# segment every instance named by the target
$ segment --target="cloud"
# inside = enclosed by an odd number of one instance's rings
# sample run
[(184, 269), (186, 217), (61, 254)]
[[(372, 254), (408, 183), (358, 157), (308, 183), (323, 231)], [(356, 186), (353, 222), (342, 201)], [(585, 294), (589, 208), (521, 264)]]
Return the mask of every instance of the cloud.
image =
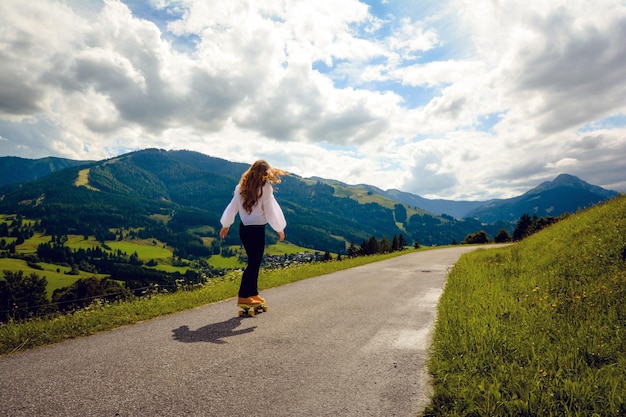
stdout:
[(602, 1), (591, 4), (583, 1), (568, 2), (562, 1), (550, 2), (550, 5), (521, 5), (510, 0), (497, 4), (484, 5), (467, 15), (466, 22), (473, 26), (475, 44), (486, 61), (493, 60), (499, 77), (493, 80), (501, 85), (514, 101), (508, 104), (531, 121), (535, 121), (538, 133), (549, 134), (575, 127), (591, 119), (601, 118), (624, 109), (623, 90), (616, 88), (626, 77), (626, 48), (622, 45), (626, 31), (626, 9), (623, 4), (610, 1)]
[(191, 149), (239, 162), (265, 158), (299, 175), (328, 177), (351, 183), (366, 183), (385, 188), (399, 188), (429, 197), (480, 199), (514, 196), (566, 170), (594, 184), (619, 186), (625, 192), (624, 164), (617, 155), (625, 155), (626, 94), (626, 5), (611, 0), (534, 2), (472, 2), (468, 0), (372, 2), (319, 0), (311, 2), (289, 0), (264, 2), (187, 0), (131, 1), (110, 0), (20, 1), (0, 1), (0, 138), (0, 154), (30, 157), (59, 156), (77, 159), (99, 159), (141, 148)]
[(546, 166), (549, 168), (561, 168), (576, 165), (577, 161), (575, 158), (563, 158), (555, 162), (549, 162)]

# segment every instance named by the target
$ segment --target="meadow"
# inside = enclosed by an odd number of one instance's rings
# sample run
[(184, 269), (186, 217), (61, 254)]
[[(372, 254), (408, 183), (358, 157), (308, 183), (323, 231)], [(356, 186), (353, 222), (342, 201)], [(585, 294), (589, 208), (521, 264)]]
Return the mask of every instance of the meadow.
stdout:
[(12, 272), (23, 271), (25, 275), (36, 274), (41, 277), (45, 277), (47, 281), (47, 292), (48, 298), (51, 298), (53, 292), (57, 289), (70, 286), (75, 283), (78, 279), (91, 277), (92, 276), (103, 277), (106, 275), (89, 273), (83, 271), (79, 271), (78, 275), (73, 275), (67, 274), (73, 269), (69, 266), (61, 266), (54, 264), (40, 262), (37, 264), (38, 268), (33, 268), (28, 265), (26, 261), (17, 259), (8, 258), (0, 259), (0, 271), (8, 271)]
[[(192, 266), (174, 266), (174, 256), (172, 248), (168, 247), (161, 242), (153, 239), (126, 239), (121, 241), (106, 241), (105, 245), (113, 251), (121, 251), (128, 255), (137, 254), (138, 258), (144, 262), (154, 261), (158, 263), (154, 268), (171, 273), (178, 272), (184, 275)], [(0, 258), (0, 271), (6, 270), (11, 272), (22, 271), (26, 274), (34, 273), (47, 279), (48, 283), (47, 291), (49, 298), (55, 289), (70, 286), (79, 279), (93, 276), (104, 277), (105, 275), (79, 271), (78, 275), (68, 275), (72, 267), (39, 262), (37, 268), (30, 267), (25, 260), (10, 258)], [(81, 249), (91, 249), (104, 246), (92, 236), (86, 238), (81, 235), (68, 235), (65, 245), (74, 250)], [(245, 263), (241, 262), (238, 256), (225, 257), (214, 255), (207, 259), (208, 264), (213, 267), (221, 269), (239, 269), (245, 267)], [(39, 244), (50, 242), (51, 237), (37, 233), (16, 248), (20, 254), (27, 255), (36, 254)], [(312, 251), (286, 242), (279, 242), (267, 247), (266, 254), (273, 255), (293, 254)], [(234, 252), (243, 251), (239, 246), (233, 246), (229, 248)], [(6, 219), (7, 215), (0, 215), (0, 222)], [(193, 265), (190, 260), (182, 260), (186, 264)], [(16, 238), (5, 237), (8, 243)]]
[(626, 416), (626, 256), (626, 197), (622, 197), (572, 216), (509, 247), (465, 254), (451, 271), (439, 304), (429, 367), (433, 378), (434, 396), (425, 416)]

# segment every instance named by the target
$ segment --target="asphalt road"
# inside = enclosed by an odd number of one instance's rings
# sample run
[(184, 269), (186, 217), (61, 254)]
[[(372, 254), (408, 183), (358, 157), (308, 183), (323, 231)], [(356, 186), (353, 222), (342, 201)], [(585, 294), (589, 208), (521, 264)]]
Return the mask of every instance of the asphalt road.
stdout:
[(0, 416), (227, 416), (291, 417), (304, 416), (416, 416), (427, 405), (431, 391), (426, 363), (436, 311), (447, 273), (461, 254), (475, 248), (455, 247), (408, 254), (400, 257), (267, 290), (261, 294), (268, 300), (269, 311), (250, 318), (237, 318), (236, 301), (232, 299), (173, 315), (27, 352), (0, 358)]

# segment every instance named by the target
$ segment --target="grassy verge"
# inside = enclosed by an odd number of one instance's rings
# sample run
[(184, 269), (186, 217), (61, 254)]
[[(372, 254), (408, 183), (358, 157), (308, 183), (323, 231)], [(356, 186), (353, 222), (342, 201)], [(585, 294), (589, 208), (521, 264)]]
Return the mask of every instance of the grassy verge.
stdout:
[(452, 270), (440, 301), (430, 364), (434, 385), (433, 401), (425, 414), (431, 416), (626, 416), (626, 304), (626, 198), (621, 197), (606, 204), (571, 217), (510, 247), (470, 253), (463, 256)]
[[(180, 291), (169, 294), (162, 294), (151, 297), (118, 304), (94, 304), (89, 308), (70, 315), (59, 316), (48, 319), (36, 319), (24, 322), (0, 325), (0, 354), (7, 354), (25, 350), (103, 331), (196, 307), (236, 296), (239, 287), (240, 273), (234, 272), (224, 277), (213, 279), (203, 287), (192, 291)], [(259, 279), (260, 288), (265, 289), (305, 279), (382, 260), (412, 252), (412, 250), (396, 252), (390, 254), (355, 258), (323, 263), (313, 263), (282, 269), (262, 272)]]

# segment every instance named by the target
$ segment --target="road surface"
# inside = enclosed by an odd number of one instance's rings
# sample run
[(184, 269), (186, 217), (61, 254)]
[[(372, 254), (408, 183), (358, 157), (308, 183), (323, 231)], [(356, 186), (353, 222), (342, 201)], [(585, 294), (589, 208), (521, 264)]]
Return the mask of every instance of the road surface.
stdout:
[(258, 416), (262, 417), (333, 416), (416, 416), (428, 403), (431, 391), (426, 364), (437, 305), (447, 274), (460, 255), (476, 248), (460, 246), (452, 248), (418, 252), (264, 291), (270, 310), (250, 318), (238, 318), (236, 305), (233, 299), (103, 333), (0, 358), (0, 416)]

